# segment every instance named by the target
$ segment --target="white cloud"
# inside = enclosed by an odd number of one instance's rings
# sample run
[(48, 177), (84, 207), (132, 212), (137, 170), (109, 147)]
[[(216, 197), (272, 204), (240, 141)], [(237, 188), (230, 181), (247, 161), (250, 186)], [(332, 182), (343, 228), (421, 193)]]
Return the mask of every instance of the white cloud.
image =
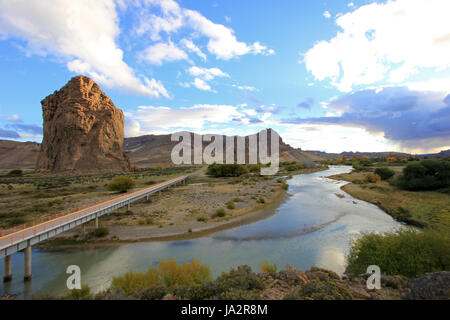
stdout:
[(217, 68), (204, 68), (193, 66), (188, 69), (188, 73), (193, 76), (196, 77), (193, 82), (192, 85), (198, 89), (205, 91), (215, 92), (207, 82), (210, 81), (217, 77), (229, 77), (229, 75)]
[(244, 91), (248, 91), (252, 92), (259, 91), (256, 87), (250, 86), (244, 86), (233, 84), (232, 87), (234, 87), (240, 90)]
[(243, 116), (237, 109), (237, 107), (228, 105), (195, 105), (191, 107), (176, 108), (149, 106), (140, 106), (136, 112), (131, 112), (127, 113), (128, 119), (126, 132), (127, 136), (138, 135), (149, 128), (161, 130), (176, 130), (180, 128), (188, 130), (202, 130), (206, 124), (217, 124), (226, 123)]
[(68, 61), (67, 67), (73, 72), (81, 72), (94, 78), (94, 80), (110, 87), (123, 88), (131, 92), (152, 97), (170, 96), (161, 82), (154, 79), (139, 79), (134, 72), (123, 60), (123, 52), (118, 46), (115, 40), (119, 34), (118, 18), (114, 1), (110, 0), (91, 1), (87, 0), (72, 1), (60, 0), (47, 1), (33, 0), (20, 0), (14, 1), (0, 0), (0, 33), (2, 38), (9, 37), (15, 37), (26, 40), (29, 53), (45, 55), (51, 54)]
[(336, 23), (342, 29), (332, 40), (319, 42), (305, 54), (304, 61), (307, 69), (319, 80), (329, 79), (340, 91), (351, 91), (354, 86), (372, 84), (380, 81), (403, 82), (423, 68), (430, 68), (435, 71), (444, 70), (450, 67), (450, 25), (448, 15), (450, 11), (450, 2), (446, 0), (395, 0), (383, 4), (375, 3), (365, 5), (336, 19)]
[(212, 80), (217, 77), (229, 77), (229, 75), (218, 68), (203, 68), (195, 66), (191, 67), (188, 71), (192, 76), (198, 77), (202, 77), (201, 78), (208, 81)]
[(301, 124), (289, 126), (282, 136), (284, 141), (293, 146), (302, 148), (304, 150), (313, 150), (337, 153), (344, 151), (377, 152), (392, 151), (397, 149), (397, 145), (388, 140), (381, 134), (374, 134), (369, 132), (363, 128), (345, 126), (330, 124)]
[[(203, 36), (208, 38), (207, 48), (210, 53), (215, 55), (219, 59), (228, 60), (242, 55), (251, 54), (259, 54), (270, 55), (275, 53), (273, 49), (269, 49), (265, 46), (257, 42), (250, 44), (238, 41), (233, 30), (223, 25), (215, 23), (205, 17), (197, 11), (181, 8), (178, 3), (172, 0), (147, 0), (142, 2), (137, 1), (136, 5), (140, 8), (139, 15), (142, 21), (136, 31), (138, 35), (149, 34), (152, 40), (160, 40), (162, 31), (168, 34), (177, 32), (183, 27), (194, 30), (199, 36)], [(154, 13), (143, 13), (141, 9), (147, 5), (156, 6), (161, 9), (161, 14), (157, 15)]]
[(329, 11), (325, 11), (324, 13), (323, 11), (323, 15), (326, 19), (330, 19), (331, 17), (331, 15)]
[(148, 47), (139, 54), (139, 58), (145, 61), (150, 64), (161, 66), (165, 62), (171, 62), (183, 60), (188, 60), (187, 54), (182, 50), (169, 41), (169, 43), (165, 43), (161, 42)]
[(16, 114), (14, 114), (11, 116), (6, 118), (7, 121), (16, 122), (20, 122), (21, 120), (20, 116)]
[(202, 52), (200, 48), (194, 44), (192, 40), (187, 39), (183, 39), (179, 42), (190, 51), (195, 53), (196, 54), (205, 61), (207, 60), (207, 59), (206, 55)]
[(207, 91), (212, 91), (211, 87), (207, 82), (202, 79), (198, 78), (195, 78), (192, 84), (195, 87), (200, 90)]

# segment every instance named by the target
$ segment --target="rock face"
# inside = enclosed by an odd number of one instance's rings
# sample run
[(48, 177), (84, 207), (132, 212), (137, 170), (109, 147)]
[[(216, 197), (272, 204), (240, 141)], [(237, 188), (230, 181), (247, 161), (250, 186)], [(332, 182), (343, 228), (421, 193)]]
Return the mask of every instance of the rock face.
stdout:
[(71, 79), (64, 87), (45, 98), (41, 103), (43, 111), (44, 128), (44, 136), (37, 162), (37, 170), (42, 172), (88, 173), (122, 171), (129, 170), (130, 166), (128, 158), (122, 151), (124, 136), (124, 117), (123, 112), (115, 107), (111, 99), (107, 97), (93, 80), (84, 76), (78, 76)]

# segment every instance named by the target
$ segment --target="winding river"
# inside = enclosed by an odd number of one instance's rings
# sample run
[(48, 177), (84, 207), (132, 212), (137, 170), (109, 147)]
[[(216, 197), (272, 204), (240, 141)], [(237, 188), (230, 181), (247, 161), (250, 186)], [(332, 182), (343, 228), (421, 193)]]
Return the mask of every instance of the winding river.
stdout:
[[(213, 276), (242, 264), (247, 264), (258, 270), (261, 263), (266, 260), (276, 264), (279, 269), (288, 264), (304, 270), (314, 266), (324, 267), (342, 273), (345, 269), (345, 256), (348, 252), (350, 240), (363, 232), (381, 232), (392, 231), (401, 225), (376, 206), (354, 198), (339, 189), (348, 182), (328, 179), (326, 176), (348, 172), (352, 169), (347, 166), (332, 166), (329, 170), (294, 177), (288, 181), (290, 197), (276, 209), (275, 214), (263, 220), (247, 225), (221, 231), (209, 236), (192, 240), (165, 242), (143, 242), (91, 249), (78, 249), (47, 251), (33, 250), (33, 280), (27, 283), (23, 283), (23, 254), (19, 253), (13, 255), (13, 282), (6, 285), (2, 283), (0, 287), (0, 295), (7, 294), (25, 298), (46, 293), (53, 295), (63, 294), (66, 289), (66, 268), (70, 265), (78, 265), (81, 269), (82, 283), (87, 284), (95, 291), (107, 288), (112, 277), (123, 274), (130, 270), (137, 272), (146, 272), (149, 267), (156, 266), (160, 259), (173, 258), (179, 262), (189, 261), (194, 258), (210, 266)], [(0, 274), (3, 275), (3, 262), (0, 267)]]

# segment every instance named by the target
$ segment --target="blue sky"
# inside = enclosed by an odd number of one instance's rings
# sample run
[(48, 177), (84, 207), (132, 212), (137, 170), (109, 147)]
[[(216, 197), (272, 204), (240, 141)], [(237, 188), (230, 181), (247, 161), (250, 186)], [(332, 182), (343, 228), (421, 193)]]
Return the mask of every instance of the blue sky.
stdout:
[(41, 141), (42, 137), (42, 119), (41, 100), (64, 85), (71, 77), (82, 74), (92, 77), (125, 114), (126, 136), (169, 133), (180, 130), (188, 130), (200, 133), (249, 134), (268, 127), (276, 129), (286, 142), (303, 149), (333, 152), (350, 151), (386, 151), (433, 152), (450, 148), (450, 23), (447, 17), (450, 7), (447, 0), (339, 1), (273, 1), (117, 0), (79, 1), (0, 0), (0, 139)]

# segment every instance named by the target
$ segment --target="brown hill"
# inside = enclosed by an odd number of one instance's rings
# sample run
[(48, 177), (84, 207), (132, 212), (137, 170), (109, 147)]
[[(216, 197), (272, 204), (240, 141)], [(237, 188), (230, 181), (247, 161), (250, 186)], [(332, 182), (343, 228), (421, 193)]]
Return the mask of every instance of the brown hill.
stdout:
[(7, 140), (0, 140), (0, 170), (23, 169), (34, 169), (36, 165), (37, 158), (40, 148), (40, 144), (33, 142), (19, 142)]
[[(166, 135), (148, 135), (130, 138), (126, 138), (124, 141), (124, 151), (129, 157), (132, 164), (141, 167), (152, 167), (159, 163), (166, 165), (171, 165), (171, 152), (173, 148), (178, 142), (172, 142), (170, 133)], [(326, 159), (314, 152), (304, 151), (298, 148), (294, 148), (283, 142), (282, 138), (280, 138), (280, 161), (296, 161), (304, 164), (305, 166), (310, 167), (314, 166), (314, 161)], [(248, 135), (246, 138), (246, 158), (248, 162)], [(209, 144), (209, 142), (203, 142), (203, 148)], [(226, 140), (226, 136), (223, 136), (224, 144)], [(193, 133), (190, 133), (192, 138)]]

